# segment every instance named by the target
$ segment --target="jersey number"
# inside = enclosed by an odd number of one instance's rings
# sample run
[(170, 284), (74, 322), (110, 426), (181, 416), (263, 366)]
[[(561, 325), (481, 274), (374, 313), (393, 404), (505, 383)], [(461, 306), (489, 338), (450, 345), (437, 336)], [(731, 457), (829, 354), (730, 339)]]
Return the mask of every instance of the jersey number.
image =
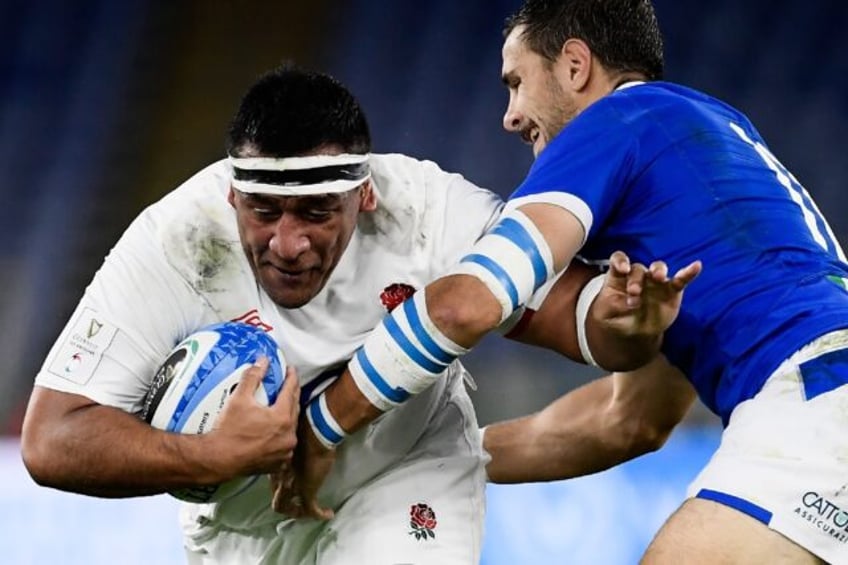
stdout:
[[(762, 143), (753, 141), (742, 128), (731, 122), (729, 127), (744, 141), (752, 146), (765, 163), (775, 174), (779, 182), (787, 191), (792, 200), (798, 205), (802, 212), (806, 224), (816, 242), (829, 252), (836, 254), (841, 262), (846, 262), (846, 257), (832, 230), (813, 200), (804, 188), (797, 180)], [(824, 233), (820, 227), (824, 228)]]

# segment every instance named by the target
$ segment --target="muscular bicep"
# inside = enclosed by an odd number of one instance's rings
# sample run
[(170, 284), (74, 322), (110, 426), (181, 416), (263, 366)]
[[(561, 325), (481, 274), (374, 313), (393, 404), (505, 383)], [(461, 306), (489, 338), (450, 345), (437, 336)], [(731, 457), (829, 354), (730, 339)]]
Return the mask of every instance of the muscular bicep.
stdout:
[(585, 284), (600, 273), (598, 269), (587, 265), (579, 261), (572, 261), (568, 268), (554, 283), (540, 304), (530, 304), (521, 322), (506, 336), (517, 341), (550, 349), (578, 362), (583, 362), (577, 339), (576, 328), (575, 306), (580, 292)]

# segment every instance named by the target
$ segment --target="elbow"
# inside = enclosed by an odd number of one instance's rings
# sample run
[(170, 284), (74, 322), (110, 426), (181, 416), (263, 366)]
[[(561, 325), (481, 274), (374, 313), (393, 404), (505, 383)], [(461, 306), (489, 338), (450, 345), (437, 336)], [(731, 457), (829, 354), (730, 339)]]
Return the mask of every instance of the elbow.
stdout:
[(465, 275), (458, 275), (436, 281), (427, 292), (427, 302), (428, 314), (433, 322), (446, 336), (463, 346), (470, 347), (486, 334), (494, 329), (501, 323), (502, 307), (491, 292), (476, 278)]
[(62, 458), (60, 454), (67, 449), (67, 444), (52, 431), (52, 427), (45, 422), (38, 422), (36, 418), (26, 417), (23, 426), (20, 444), (20, 451), (23, 464), (33, 481), (40, 486), (55, 488), (62, 488), (61, 464)]
[(651, 425), (641, 426), (634, 442), (634, 450), (639, 452), (639, 454), (645, 454), (657, 451), (664, 446), (671, 434), (673, 428)]
[(25, 430), (21, 437), (21, 456), (23, 464), (30, 476), (37, 485), (48, 487), (52, 487), (56, 486), (55, 477), (51, 476), (49, 461), (49, 450), (43, 441), (39, 441), (37, 434)]
[(657, 451), (664, 446), (673, 431), (674, 427), (642, 417), (626, 419), (619, 427), (620, 452), (626, 454), (625, 458), (629, 459)]

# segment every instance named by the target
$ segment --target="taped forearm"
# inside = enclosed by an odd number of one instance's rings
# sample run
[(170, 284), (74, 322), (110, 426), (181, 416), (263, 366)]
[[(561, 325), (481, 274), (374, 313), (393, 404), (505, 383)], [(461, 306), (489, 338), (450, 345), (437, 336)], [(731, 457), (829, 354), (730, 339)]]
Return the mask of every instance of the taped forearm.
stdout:
[[(346, 384), (347, 394), (336, 394), (334, 399), (324, 399), (323, 394), (311, 402), (306, 414), (315, 434), (325, 447), (333, 447), (341, 442), (348, 433), (368, 422), (350, 419), (351, 407), (362, 403), (363, 398), (375, 408), (374, 415), (392, 409), (432, 385), (453, 360), (469, 351), (445, 336), (431, 320), (428, 313), (425, 292), (417, 292), (390, 315), (370, 334), (363, 345), (355, 354), (342, 378)], [(348, 422), (340, 422), (333, 414), (345, 415)], [(357, 410), (365, 418), (369, 417), (366, 410)]]
[[(430, 386), (453, 360), (462, 355), (485, 334), (504, 322), (553, 276), (551, 252), (540, 232), (522, 212), (514, 211), (508, 215), (476, 244), (473, 249), (450, 274), (434, 282), (395, 309), (367, 338), (362, 347), (356, 352), (340, 382), (343, 390), (331, 393), (324, 404), (313, 402), (310, 406), (312, 429), (326, 448), (338, 444), (349, 433), (361, 427), (375, 414), (392, 409)], [(365, 398), (375, 410), (362, 405)], [(343, 433), (332, 427), (333, 418)], [(349, 415), (353, 412), (361, 416), (355, 419)]]

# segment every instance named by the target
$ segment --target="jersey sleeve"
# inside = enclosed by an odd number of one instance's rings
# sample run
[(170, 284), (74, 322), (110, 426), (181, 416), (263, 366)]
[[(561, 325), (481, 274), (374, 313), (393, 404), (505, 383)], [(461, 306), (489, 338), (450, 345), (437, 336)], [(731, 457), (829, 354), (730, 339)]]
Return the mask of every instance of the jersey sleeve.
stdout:
[(557, 205), (571, 212), (582, 223), (587, 239), (599, 226), (604, 224), (629, 184), (638, 149), (637, 139), (619, 117), (615, 108), (603, 98), (591, 106), (576, 118), (541, 152), (526, 178), (510, 197), (506, 209), (513, 209), (532, 202), (543, 202)]
[(433, 248), (433, 272), (437, 275), (444, 273), (466, 255), (476, 241), (497, 222), (503, 207), (503, 201), (497, 194), (473, 184), (460, 175), (448, 173), (440, 170), (431, 179), (431, 194), (427, 206), (430, 211), (430, 223), (440, 227), (433, 230), (438, 238)]
[(159, 363), (176, 343), (192, 329), (203, 323), (202, 299), (169, 263), (158, 242), (155, 225), (148, 215), (142, 214), (127, 230), (106, 258), (87, 289), (72, 316), (51, 349), (35, 381), (37, 385), (56, 390), (85, 396), (101, 404), (116, 407), (129, 412), (138, 411)]

